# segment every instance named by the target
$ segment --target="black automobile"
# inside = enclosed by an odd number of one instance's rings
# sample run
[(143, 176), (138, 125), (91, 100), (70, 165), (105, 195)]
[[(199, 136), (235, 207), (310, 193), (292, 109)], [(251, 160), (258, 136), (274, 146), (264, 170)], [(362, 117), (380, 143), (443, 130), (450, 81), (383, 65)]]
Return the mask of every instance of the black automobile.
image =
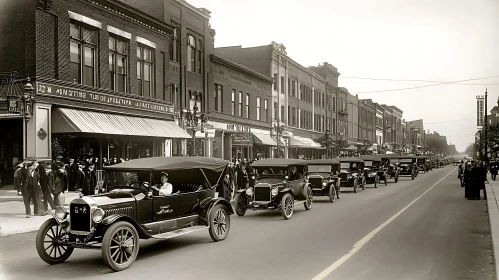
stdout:
[(418, 159), (414, 156), (399, 156), (399, 176), (410, 176), (412, 180), (417, 177), (418, 173), (418, 169), (416, 160)]
[[(234, 213), (229, 201), (219, 197), (216, 188), (221, 184), (228, 184), (226, 175), (228, 162), (220, 159), (201, 157), (156, 157), (139, 159), (105, 167), (106, 176), (105, 193), (77, 198), (70, 202), (69, 207), (57, 207), (52, 218), (43, 223), (36, 236), (36, 248), (40, 257), (49, 264), (61, 263), (68, 259), (75, 248), (92, 249), (100, 249), (105, 263), (113, 271), (120, 271), (128, 268), (136, 259), (139, 249), (139, 239), (157, 239), (162, 240), (201, 230), (207, 230), (214, 241), (224, 240), (228, 235), (230, 227), (230, 215)], [(171, 194), (162, 190), (171, 188)], [(160, 190), (161, 194), (153, 188)]]
[(382, 161), (382, 168), (383, 174), (379, 173), (380, 180), (384, 180), (393, 179), (395, 184), (396, 183), (397, 183), (399, 179), (399, 172), (398, 165), (399, 159), (396, 157), (390, 154), (381, 154), (383, 155), (378, 155), (381, 157)]
[(339, 173), (340, 181), (340, 187), (343, 188), (350, 187), (348, 188), (353, 188), (354, 193), (356, 193), (359, 186), (363, 191), (365, 188), (366, 179), (364, 175), (364, 162), (362, 159), (350, 157), (345, 158), (338, 158), (338, 161), (340, 161), (340, 175)]
[(380, 181), (382, 176), (385, 185), (387, 185), (387, 171), (382, 169), (382, 158), (377, 155), (364, 155), (360, 158), (364, 161), (364, 175), (366, 179), (366, 184), (373, 184), (376, 189)]
[(305, 160), (275, 158), (277, 159), (263, 159), (254, 162), (251, 166), (254, 170), (255, 177), (254, 184), (250, 185), (246, 188), (238, 191), (235, 199), (236, 203), (236, 214), (240, 216), (244, 216), (247, 209), (256, 210), (281, 210), (282, 217), (287, 220), (291, 218), (294, 212), (294, 206), (298, 204), (303, 204), (306, 210), (311, 210), (313, 201), (313, 191), (305, 176), (307, 172), (307, 164)]
[(429, 168), (427, 164), (427, 158), (424, 156), (416, 156), (418, 172), (422, 172), (425, 173), (429, 171)]
[(331, 203), (340, 198), (341, 189), (340, 186), (340, 179), (338, 175), (340, 171), (340, 162), (334, 159), (316, 159), (307, 161), (308, 167), (308, 181), (313, 191), (313, 196), (328, 196)]

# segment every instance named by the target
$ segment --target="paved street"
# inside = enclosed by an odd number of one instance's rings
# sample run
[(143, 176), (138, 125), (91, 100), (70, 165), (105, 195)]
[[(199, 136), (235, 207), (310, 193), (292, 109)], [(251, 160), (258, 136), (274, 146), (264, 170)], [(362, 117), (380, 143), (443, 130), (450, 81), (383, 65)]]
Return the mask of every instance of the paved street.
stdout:
[[(54, 266), (46, 265), (36, 253), (33, 233), (0, 238), (0, 262), (3, 279), (76, 279), (87, 277), (93, 279), (192, 279), (314, 279), (365, 279), (494, 279), (494, 269), (490, 231), (485, 200), (469, 201), (464, 199), (464, 190), (458, 186), (455, 167), (450, 166), (421, 175), (413, 181), (403, 177), (398, 184), (390, 183), (377, 189), (369, 188), (356, 194), (348, 192), (332, 205), (326, 198), (316, 198), (312, 211), (305, 211), (303, 206), (297, 206), (297, 210), (291, 220), (284, 221), (279, 212), (248, 212), (245, 217), (233, 216), (230, 235), (226, 241), (213, 243), (207, 232), (196, 233), (161, 242), (155, 241), (142, 242), (138, 258), (131, 268), (119, 273), (113, 273), (103, 265), (100, 251), (88, 250), (76, 250), (66, 263)], [(383, 225), (375, 235), (372, 231)]]

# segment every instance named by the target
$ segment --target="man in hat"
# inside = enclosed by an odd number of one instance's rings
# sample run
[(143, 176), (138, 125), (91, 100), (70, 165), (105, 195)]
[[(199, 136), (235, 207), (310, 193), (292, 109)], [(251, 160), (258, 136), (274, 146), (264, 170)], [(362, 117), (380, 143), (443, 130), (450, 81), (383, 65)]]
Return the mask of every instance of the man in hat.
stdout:
[(78, 161), (78, 169), (76, 170), (74, 183), (73, 188), (73, 190), (82, 190), (83, 188), (85, 178), (85, 174), (84, 170), (85, 166), (86, 165), (84, 161), (80, 161), (79, 163)]
[(34, 207), (34, 215), (38, 215), (40, 210), (39, 205), (38, 195), (39, 191), (38, 191), (40, 179), (38, 172), (36, 170), (37, 166), (37, 162), (33, 162), (28, 164), (27, 178), (26, 183), (23, 187), (22, 193), (25, 206), (26, 213), (26, 217), (29, 218), (31, 217), (31, 213), (30, 202), (33, 201)]
[(22, 193), (23, 183), (26, 178), (26, 171), (27, 171), (22, 161), (16, 163), (16, 169), (14, 173), (14, 184), (19, 196), (23, 194)]
[(50, 163), (47, 163), (44, 168), (44, 174), (40, 174), (41, 176), (41, 187), (43, 199), (43, 205), (42, 203), (44, 215), (48, 212), (48, 205), (50, 205), (51, 209), (55, 209), (54, 204), (51, 193), (53, 192), (54, 186), (54, 176), (52, 173), (52, 167)]
[(89, 164), (86, 169), (85, 167), (84, 174), (84, 178), (82, 190), (82, 193), (86, 196), (95, 194), (95, 189), (97, 184), (96, 175), (94, 169), (95, 165), (93, 163), (89, 163)]
[(54, 197), (53, 201), (54, 203), (55, 208), (56, 207), (61, 205), (60, 200), (60, 194), (65, 192), (67, 189), (68, 176), (64, 166), (61, 162), (56, 162), (55, 167), (55, 171), (52, 173), (54, 178), (53, 185), (53, 187), (51, 191)]
[(173, 189), (173, 188), (172, 184), (168, 183), (168, 173), (164, 172), (161, 175), (161, 184), (155, 185), (157, 186), (152, 186), (151, 188), (159, 192), (159, 195), (169, 195), (172, 193)]

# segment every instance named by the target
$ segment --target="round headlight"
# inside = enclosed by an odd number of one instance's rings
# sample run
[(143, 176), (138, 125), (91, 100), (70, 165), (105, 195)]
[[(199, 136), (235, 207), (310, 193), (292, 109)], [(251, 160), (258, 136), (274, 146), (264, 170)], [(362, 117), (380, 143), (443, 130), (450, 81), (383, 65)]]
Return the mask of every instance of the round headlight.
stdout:
[(325, 182), (324, 181), (322, 185), (324, 186), (327, 186), (327, 183)]
[(92, 218), (95, 223), (99, 223), (101, 222), (103, 218), (105, 213), (103, 209), (98, 208), (93, 211), (93, 213)]
[(271, 193), (272, 196), (277, 196), (278, 192), (278, 189), (276, 188), (272, 188)]
[(255, 176), (250, 177), (254, 180), (255, 178)]
[(246, 193), (249, 197), (250, 196), (253, 194), (253, 190), (250, 186), (250, 188), (246, 189)]
[(66, 209), (61, 206), (58, 206), (55, 210), (55, 216), (60, 220), (64, 220), (66, 218), (67, 214), (67, 213)]

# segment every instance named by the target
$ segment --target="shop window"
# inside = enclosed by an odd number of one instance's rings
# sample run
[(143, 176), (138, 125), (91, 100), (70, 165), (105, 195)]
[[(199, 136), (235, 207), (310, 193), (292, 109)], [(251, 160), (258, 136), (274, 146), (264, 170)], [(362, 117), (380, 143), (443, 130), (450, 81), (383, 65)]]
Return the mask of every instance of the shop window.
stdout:
[(191, 35), (189, 35), (187, 39), (187, 71), (194, 72), (195, 72), (196, 68), (196, 42), (195, 38)]
[(154, 65), (153, 61), (154, 51), (151, 49), (144, 46), (139, 45), (137, 48), (137, 69), (138, 91), (138, 95), (146, 97), (151, 97), (153, 94), (153, 77)]
[(243, 113), (242, 115), (243, 108), (242, 105), (243, 99), (243, 95), (242, 97), (243, 93), (240, 91), (239, 90), (238, 99), (238, 116), (241, 117), (242, 117)]
[(246, 112), (246, 118), (250, 119), (250, 96), (248, 92), (246, 95), (246, 98), (245, 103), (246, 109), (245, 114)]
[(177, 27), (175, 27), (173, 31), (172, 43), (170, 49), (170, 60), (174, 62), (179, 62), (179, 52), (180, 48), (179, 33), (179, 28)]
[(215, 111), (220, 112), (222, 112), (223, 111), (222, 107), (223, 109), (223, 86), (218, 84), (215, 84), (214, 94), (215, 104)]
[(262, 120), (261, 119), (261, 99), (262, 98), (258, 97), (256, 99), (257, 104), (255, 105), (257, 106), (256, 111), (256, 116), (258, 121)]
[(117, 37), (109, 37), (109, 67), (111, 79), (111, 89), (115, 91), (126, 93), (127, 91), (128, 55), (128, 42), (124, 39)]
[(97, 60), (96, 56), (97, 48), (97, 31), (81, 23), (71, 22), (70, 25), (70, 79), (72, 82), (90, 86), (97, 86), (96, 82), (97, 76)]
[(231, 102), (231, 114), (234, 115), (235, 115), (235, 105), (236, 91), (234, 88), (232, 91), (231, 100), (232, 104)]

